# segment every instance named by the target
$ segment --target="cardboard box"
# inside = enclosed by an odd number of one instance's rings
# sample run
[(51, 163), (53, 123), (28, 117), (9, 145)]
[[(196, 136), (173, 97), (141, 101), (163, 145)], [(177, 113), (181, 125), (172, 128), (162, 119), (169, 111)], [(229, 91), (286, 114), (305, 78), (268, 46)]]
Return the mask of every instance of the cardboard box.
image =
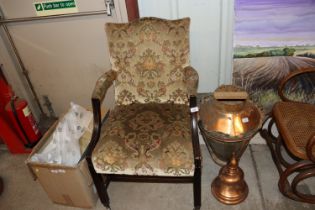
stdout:
[(96, 202), (98, 198), (92, 179), (89, 172), (86, 160), (83, 158), (75, 167), (67, 166), (56, 164), (33, 162), (30, 159), (34, 154), (40, 151), (48, 145), (51, 138), (49, 138), (55, 129), (58, 122), (56, 122), (46, 133), (37, 145), (34, 147), (32, 152), (26, 161), (26, 163), (35, 179), (37, 179), (44, 189), (51, 200), (55, 203), (70, 206), (85, 208), (90, 208), (94, 207)]

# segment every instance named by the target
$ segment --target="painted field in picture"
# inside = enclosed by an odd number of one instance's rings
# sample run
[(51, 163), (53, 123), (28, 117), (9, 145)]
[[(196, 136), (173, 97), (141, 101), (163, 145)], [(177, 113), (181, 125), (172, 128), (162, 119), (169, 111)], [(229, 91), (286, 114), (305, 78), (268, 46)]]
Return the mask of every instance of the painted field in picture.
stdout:
[[(277, 88), (280, 80), (282, 79), (290, 72), (310, 67), (315, 67), (315, 0), (235, 0), (235, 17), (234, 40), (234, 51), (233, 80), (234, 84), (244, 87), (249, 92), (252, 99), (256, 102), (263, 106), (266, 112), (270, 111), (273, 104), (278, 100)], [(315, 74), (307, 74), (307, 75), (291, 81), (286, 89), (286, 93), (290, 99), (307, 101), (315, 104)]]

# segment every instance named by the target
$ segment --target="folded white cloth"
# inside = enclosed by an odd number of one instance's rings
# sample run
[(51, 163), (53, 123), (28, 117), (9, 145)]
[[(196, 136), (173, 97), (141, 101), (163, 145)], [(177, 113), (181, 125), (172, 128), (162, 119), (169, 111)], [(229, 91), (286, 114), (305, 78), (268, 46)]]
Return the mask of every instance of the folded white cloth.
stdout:
[(80, 106), (71, 102), (71, 107), (70, 109), (59, 122), (54, 132), (50, 137), (49, 141), (50, 143), (39, 153), (34, 154), (30, 159), (34, 162), (55, 163), (70, 166), (75, 166), (78, 162), (81, 156), (80, 149), (79, 140), (80, 138), (88, 128), (93, 116), (91, 112)]

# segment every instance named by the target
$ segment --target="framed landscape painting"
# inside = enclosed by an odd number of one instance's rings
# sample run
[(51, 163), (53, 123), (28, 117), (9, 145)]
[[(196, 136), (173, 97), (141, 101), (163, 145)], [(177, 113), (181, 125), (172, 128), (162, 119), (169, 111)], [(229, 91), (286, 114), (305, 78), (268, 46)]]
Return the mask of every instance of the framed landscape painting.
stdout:
[[(253, 100), (263, 106), (265, 111), (269, 112), (275, 102), (279, 100), (277, 89), (279, 82), (290, 72), (304, 69), (310, 67), (315, 67), (315, 0), (235, 0), (235, 16), (234, 39), (233, 83), (244, 88), (248, 92)], [(286, 94), (292, 99), (305, 101), (315, 103), (315, 75), (309, 74), (294, 81), (286, 90)]]

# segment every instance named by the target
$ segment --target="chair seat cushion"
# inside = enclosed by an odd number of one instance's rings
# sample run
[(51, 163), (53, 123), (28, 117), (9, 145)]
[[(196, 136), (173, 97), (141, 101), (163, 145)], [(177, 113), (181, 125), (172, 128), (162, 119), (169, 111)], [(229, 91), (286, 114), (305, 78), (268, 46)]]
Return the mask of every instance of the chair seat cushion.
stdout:
[[(279, 102), (274, 105), (273, 110), (273, 115), (279, 131), (286, 146), (291, 153), (297, 157), (304, 159), (308, 159), (306, 153), (305, 148), (308, 141), (315, 132), (315, 105), (293, 102)], [(312, 152), (315, 156), (315, 147)]]
[(121, 105), (114, 108), (105, 124), (102, 126), (101, 137), (94, 150), (92, 156), (93, 165), (97, 173), (131, 175), (162, 176), (193, 176), (194, 172), (194, 164), (192, 144), (190, 120), (189, 106), (181, 104), (165, 104), (149, 103), (147, 104), (141, 104)]

